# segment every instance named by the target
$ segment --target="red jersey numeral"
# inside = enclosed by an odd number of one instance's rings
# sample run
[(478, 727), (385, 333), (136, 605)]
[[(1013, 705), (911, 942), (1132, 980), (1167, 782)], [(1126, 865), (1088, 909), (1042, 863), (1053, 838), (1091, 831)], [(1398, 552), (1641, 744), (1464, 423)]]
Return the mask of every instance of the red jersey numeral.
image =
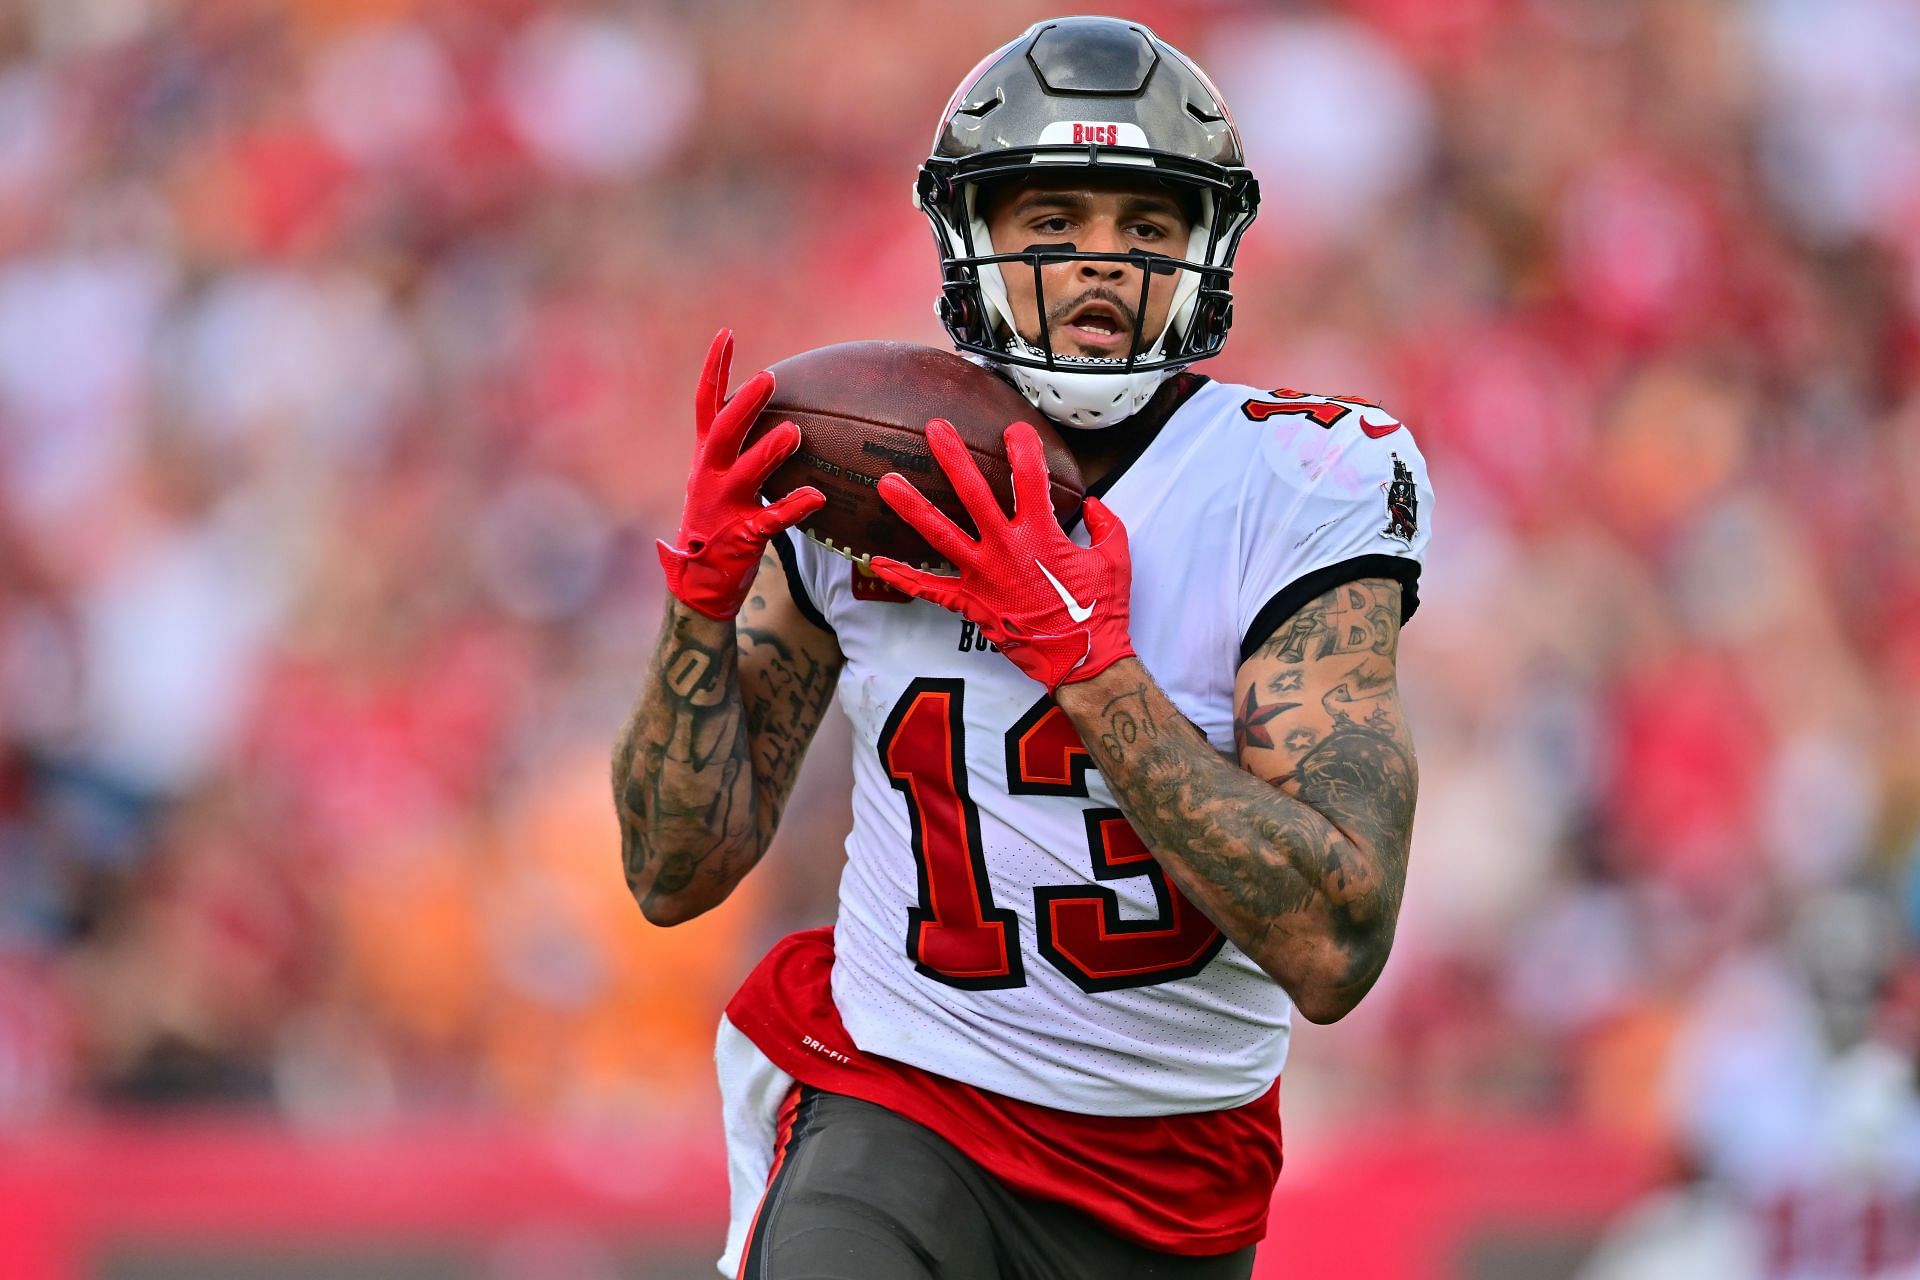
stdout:
[[(1310, 394), (1283, 387), (1267, 392), (1274, 400), (1248, 400), (1241, 405), (1243, 414), (1251, 421), (1264, 422), (1276, 416), (1297, 415), (1308, 417), (1323, 428), (1330, 429), (1350, 414), (1353, 404), (1377, 410), (1381, 407), (1375, 402), (1360, 396), (1344, 394), (1328, 397), (1312, 397), (1313, 403), (1297, 403), (1308, 399)], [(1371, 438), (1381, 438), (1399, 429), (1401, 425), (1396, 419), (1378, 423), (1367, 421), (1363, 416), (1359, 424), (1363, 432)]]
[[(887, 776), (906, 799), (919, 884), (919, 905), (909, 909), (906, 949), (918, 972), (948, 985), (968, 989), (1002, 989), (1025, 984), (1014, 912), (995, 906), (985, 865), (977, 809), (969, 794), (964, 749), (964, 686), (960, 680), (924, 678), (912, 682), (890, 714), (877, 746)], [(1155, 918), (1137, 921), (1122, 919), (1115, 890), (1085, 885), (1035, 887), (1037, 943), (1043, 955), (1083, 990), (1097, 992), (1156, 984), (1196, 975), (1217, 955), (1225, 937), (1170, 881), (1118, 809), (1090, 808), (1083, 815), (1095, 881), (1148, 877), (1158, 908)], [(1045, 696), (1004, 735), (1009, 794), (1087, 798), (1091, 757), (1067, 715)]]
[(994, 906), (982, 850), (977, 809), (968, 793), (964, 747), (963, 686), (960, 680), (923, 678), (913, 682), (897, 703), (880, 736), (877, 749), (888, 776), (906, 798), (919, 883), (919, 906), (910, 909), (906, 952), (922, 975), (965, 990), (1017, 987), (1024, 983), (1014, 912)]
[[(1084, 818), (1094, 878), (1101, 882), (1145, 876), (1151, 885), (1158, 909), (1153, 920), (1132, 921), (1121, 917), (1119, 896), (1113, 889), (1078, 886), (1035, 887), (1037, 946), (1052, 964), (1084, 990), (1097, 992), (1152, 985), (1197, 975), (1210, 963), (1225, 941), (1218, 929), (1169, 881), (1145, 844), (1117, 808), (1087, 808)], [(1068, 716), (1049, 698), (1042, 698), (1007, 735), (1010, 793), (1089, 796), (1085, 775), (1092, 759)]]
[(1253, 422), (1263, 422), (1280, 415), (1302, 415), (1310, 418), (1323, 428), (1330, 428), (1352, 411), (1347, 406), (1327, 401), (1309, 403), (1273, 402), (1261, 400), (1248, 400), (1242, 404), (1242, 412)]

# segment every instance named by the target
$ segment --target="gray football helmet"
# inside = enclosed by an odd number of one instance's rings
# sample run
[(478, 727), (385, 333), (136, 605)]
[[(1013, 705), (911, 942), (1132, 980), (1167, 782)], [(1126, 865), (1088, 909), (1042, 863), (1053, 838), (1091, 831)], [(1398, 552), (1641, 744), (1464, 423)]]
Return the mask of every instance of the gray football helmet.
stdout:
[[(1239, 134), (1222, 96), (1192, 61), (1140, 24), (1104, 17), (1071, 17), (1041, 22), (982, 61), (961, 83), (945, 108), (930, 156), (918, 173), (914, 201), (931, 221), (944, 275), (938, 315), (958, 348), (987, 357), (1005, 370), (1029, 399), (1052, 419), (1072, 427), (1104, 427), (1136, 413), (1169, 373), (1220, 352), (1232, 320), (1232, 260), (1258, 206), (1258, 184), (1245, 166)], [(1196, 215), (1184, 260), (1144, 252), (1088, 254), (1068, 245), (996, 253), (979, 206), (983, 184), (1032, 173), (1039, 164), (1077, 166), (1136, 177), (1171, 189)], [(1040, 269), (1051, 262), (1123, 260), (1142, 269), (1131, 347), (1124, 359), (1056, 354), (1043, 323), (1037, 347), (1023, 338), (1013, 323), (1002, 267), (1032, 271), (1041, 316), (1049, 314)], [(1177, 274), (1168, 322), (1157, 336), (1143, 332), (1147, 286), (1154, 274)]]

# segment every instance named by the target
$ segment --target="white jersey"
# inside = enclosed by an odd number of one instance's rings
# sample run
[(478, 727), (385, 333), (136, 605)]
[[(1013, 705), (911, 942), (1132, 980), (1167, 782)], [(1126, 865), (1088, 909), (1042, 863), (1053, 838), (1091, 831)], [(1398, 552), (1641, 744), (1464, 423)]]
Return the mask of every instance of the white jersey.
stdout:
[[(844, 1025), (859, 1048), (1013, 1098), (1083, 1114), (1170, 1115), (1240, 1106), (1267, 1091), (1286, 1059), (1292, 1006), (1282, 989), (1171, 887), (1126, 823), (1073, 728), (1040, 686), (987, 644), (969, 622), (932, 604), (894, 597), (849, 561), (797, 535), (781, 545), (797, 600), (834, 629), (846, 659), (837, 692), (853, 728), (853, 824), (840, 891), (832, 991)], [(1408, 433), (1373, 405), (1209, 382), (1194, 392), (1102, 496), (1128, 529), (1132, 561), (1131, 636), (1136, 653), (1175, 705), (1223, 752), (1233, 751), (1234, 677), (1246, 653), (1303, 604), (1337, 583), (1366, 575), (1399, 578), (1411, 602), (1433, 504), (1424, 462)]]

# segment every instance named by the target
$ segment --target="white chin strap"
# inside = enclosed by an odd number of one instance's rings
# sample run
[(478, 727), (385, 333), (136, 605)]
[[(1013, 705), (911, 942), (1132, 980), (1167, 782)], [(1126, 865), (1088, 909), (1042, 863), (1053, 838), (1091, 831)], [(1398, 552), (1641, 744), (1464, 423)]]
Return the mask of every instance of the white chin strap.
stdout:
[[(1056, 424), (1092, 430), (1113, 425), (1137, 413), (1174, 369), (1166, 368), (1123, 373), (1127, 359), (1053, 354), (1053, 364), (1084, 367), (1047, 369), (1009, 362), (1000, 364), (1024, 396)], [(976, 268), (990, 324), (1004, 329), (1010, 353), (1044, 360), (1046, 352), (1023, 339), (1012, 321), (1012, 312), (1000, 264), (988, 263)], [(1158, 359), (1170, 334), (1187, 324), (1195, 308), (1200, 281), (1198, 272), (1183, 269), (1179, 273), (1166, 324), (1150, 346), (1140, 353), (1141, 361)], [(1185, 257), (1192, 262), (1206, 249), (1207, 228), (1211, 225), (1212, 193), (1203, 193), (1202, 216), (1195, 222)], [(972, 208), (973, 192), (968, 192), (974, 245), (992, 245), (986, 224)]]
[[(1122, 421), (1140, 410), (1172, 370), (1164, 368), (1126, 373), (1038, 368), (1009, 362), (1002, 367), (1026, 398), (1056, 423), (1082, 429), (1097, 429)], [(1010, 330), (1006, 346), (1017, 353), (1043, 359), (1046, 353)], [(1098, 366), (1125, 365), (1126, 360), (1055, 354), (1055, 362), (1085, 363)], [(1156, 357), (1162, 342), (1158, 341), (1141, 358)], [(981, 267), (982, 274), (998, 270), (996, 263)]]

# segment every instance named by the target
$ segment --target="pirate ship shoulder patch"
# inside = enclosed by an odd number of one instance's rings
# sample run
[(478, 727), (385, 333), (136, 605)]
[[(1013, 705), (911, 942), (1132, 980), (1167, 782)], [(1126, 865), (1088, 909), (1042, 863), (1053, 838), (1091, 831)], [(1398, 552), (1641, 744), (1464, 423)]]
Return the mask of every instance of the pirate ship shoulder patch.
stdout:
[(1392, 454), (1393, 474), (1392, 480), (1383, 486), (1386, 496), (1387, 524), (1380, 532), (1380, 536), (1397, 541), (1410, 548), (1417, 532), (1417, 511), (1418, 503), (1414, 479), (1407, 464), (1400, 460), (1397, 453)]

